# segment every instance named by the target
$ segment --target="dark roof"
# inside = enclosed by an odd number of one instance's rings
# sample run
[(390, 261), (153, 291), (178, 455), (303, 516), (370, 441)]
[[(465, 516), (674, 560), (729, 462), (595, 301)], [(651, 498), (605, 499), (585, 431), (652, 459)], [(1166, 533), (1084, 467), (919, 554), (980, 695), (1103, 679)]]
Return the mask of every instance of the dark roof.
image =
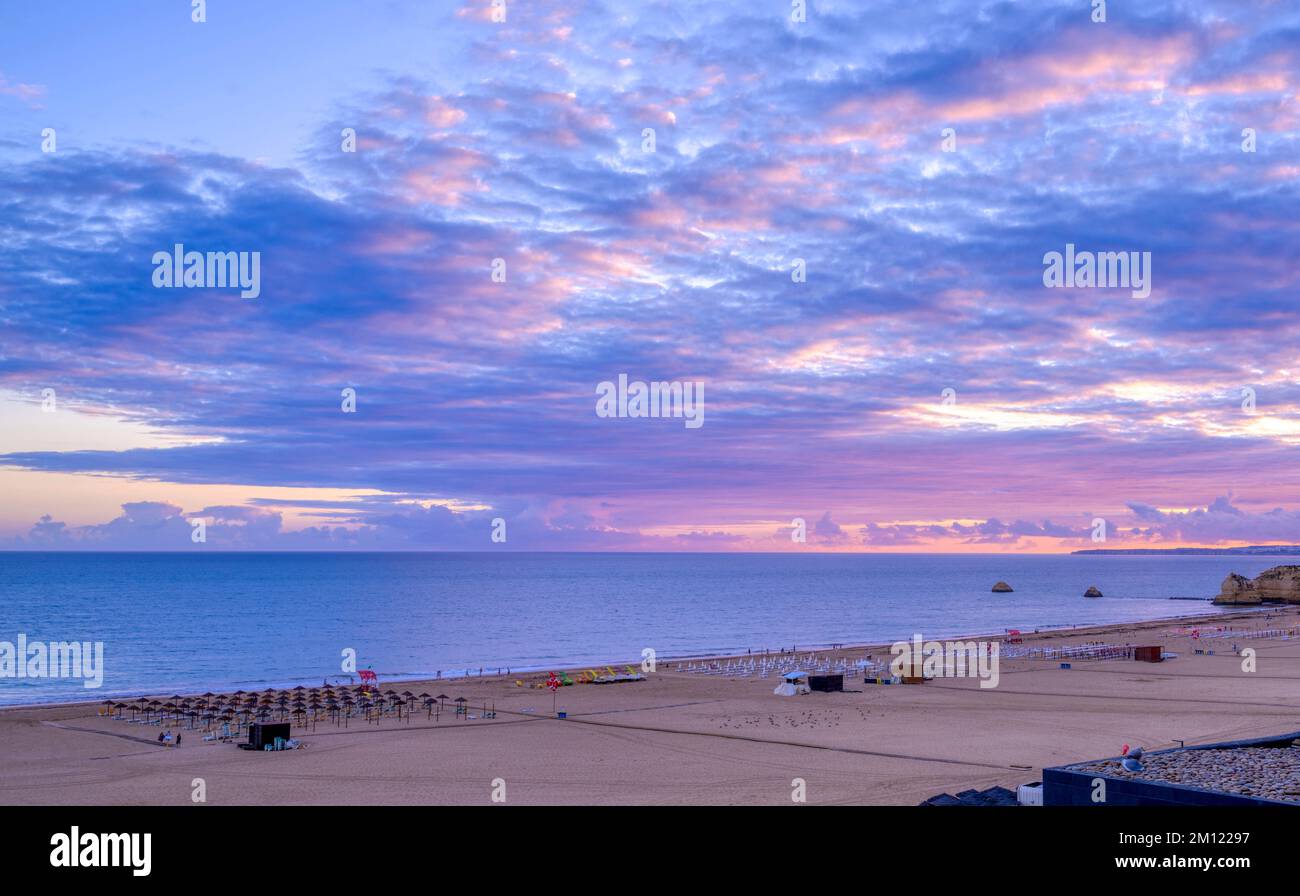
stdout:
[(918, 805), (927, 806), (1014, 806), (1019, 804), (1015, 793), (1003, 787), (993, 787), (983, 791), (971, 789), (960, 792), (956, 796), (946, 793), (942, 793), (926, 800)]

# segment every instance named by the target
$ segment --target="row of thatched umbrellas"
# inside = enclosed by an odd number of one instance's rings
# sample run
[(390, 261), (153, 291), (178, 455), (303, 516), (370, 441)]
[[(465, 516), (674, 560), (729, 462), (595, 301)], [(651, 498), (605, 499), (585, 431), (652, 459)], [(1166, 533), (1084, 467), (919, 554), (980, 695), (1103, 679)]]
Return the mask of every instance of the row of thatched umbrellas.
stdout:
[[(325, 685), (319, 688), (308, 688), (300, 685), (288, 690), (237, 691), (229, 695), (209, 692), (197, 697), (173, 696), (167, 699), (138, 698), (124, 702), (105, 700), (102, 704), (104, 713), (125, 721), (128, 711), (133, 722), (139, 714), (146, 721), (186, 721), (192, 729), (200, 722), (206, 727), (218, 722), (228, 725), (233, 722), (237, 729), (253, 721), (290, 720), (315, 725), (318, 720), (325, 718), (346, 727), (349, 719), (358, 713), (363, 714), (367, 722), (378, 722), (387, 714), (393, 713), (409, 722), (412, 709), (418, 706), (425, 708), (427, 718), (439, 717), (445, 702), (451, 699), (445, 693), (433, 697), (427, 693), (415, 694), (408, 690), (400, 693), (391, 689), (381, 692), (375, 687)], [(468, 701), (463, 696), (452, 701), (460, 712)]]

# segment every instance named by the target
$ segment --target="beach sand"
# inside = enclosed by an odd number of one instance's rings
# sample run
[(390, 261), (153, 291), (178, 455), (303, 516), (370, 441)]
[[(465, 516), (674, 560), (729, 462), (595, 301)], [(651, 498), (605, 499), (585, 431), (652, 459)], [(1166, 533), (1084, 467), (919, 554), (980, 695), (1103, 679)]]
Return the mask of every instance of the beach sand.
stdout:
[[(0, 804), (191, 804), (195, 778), (203, 779), (208, 804), (490, 804), (504, 780), (505, 804), (792, 804), (793, 779), (802, 778), (808, 804), (916, 804), (934, 794), (1041, 780), (1042, 767), (1117, 755), (1123, 743), (1157, 749), (1300, 730), (1300, 638), (1238, 640), (1257, 651), (1257, 671), (1245, 673), (1229, 639), (1192, 641), (1182, 630), (1199, 623), (1187, 619), (1025, 634), (1025, 644), (1054, 646), (1092, 641), (1161, 645), (1179, 657), (1156, 665), (1129, 660), (1077, 661), (1063, 671), (1055, 660), (1002, 660), (999, 687), (981, 689), (976, 679), (935, 679), (919, 685), (882, 686), (846, 679), (847, 692), (783, 698), (771, 694), (777, 679), (740, 679), (673, 672), (677, 662), (663, 659), (645, 682), (564, 687), (557, 696), (568, 720), (553, 718), (549, 691), (515, 687), (514, 676), (392, 684), (394, 690), (465, 696), (476, 717), (483, 703), (495, 704), (497, 718), (427, 721), (422, 708), (407, 721), (293, 726), (307, 747), (293, 752), (256, 753), (202, 740), (198, 731), (183, 730), (184, 746), (169, 749), (154, 742), (159, 729), (99, 717), (97, 703), (0, 710)], [(1300, 625), (1300, 607), (1205, 617), (1201, 628), (1272, 629)], [(887, 646), (835, 652), (889, 659)]]

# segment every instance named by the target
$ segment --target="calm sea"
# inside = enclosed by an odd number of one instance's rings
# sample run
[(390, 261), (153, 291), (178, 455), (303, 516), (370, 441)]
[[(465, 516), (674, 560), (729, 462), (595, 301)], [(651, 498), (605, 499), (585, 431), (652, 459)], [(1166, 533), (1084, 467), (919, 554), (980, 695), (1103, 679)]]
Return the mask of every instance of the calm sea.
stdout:
[[(602, 661), (639, 661), (643, 648), (654, 648), (660, 658), (781, 647), (892, 641), (920, 633), (927, 637), (1124, 621), (1213, 612), (1210, 604), (1169, 598), (1211, 598), (1228, 572), (1252, 576), (1287, 559), (1225, 556), (1072, 556), (624, 554), (146, 554), (0, 553), (0, 641), (103, 641), (105, 682), (97, 691), (65, 679), (0, 679), (0, 704), (95, 699), (121, 694), (246, 689), (316, 682), (341, 676), (342, 650), (355, 649), (358, 667), (376, 669), (381, 679), (510, 667), (514, 670), (577, 667)], [(989, 593), (1000, 578), (1015, 587), (1013, 595)], [(1083, 590), (1095, 583), (1106, 596), (1085, 600)]]

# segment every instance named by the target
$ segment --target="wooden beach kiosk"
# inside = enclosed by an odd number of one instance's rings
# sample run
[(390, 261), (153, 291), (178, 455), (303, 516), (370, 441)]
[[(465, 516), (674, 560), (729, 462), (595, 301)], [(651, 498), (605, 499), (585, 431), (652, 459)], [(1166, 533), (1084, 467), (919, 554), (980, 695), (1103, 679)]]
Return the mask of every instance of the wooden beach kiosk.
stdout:
[(843, 683), (844, 679), (844, 674), (825, 674), (821, 675), (812, 675), (808, 676), (808, 685), (811, 691), (830, 693), (831, 692), (842, 692), (844, 689)]

